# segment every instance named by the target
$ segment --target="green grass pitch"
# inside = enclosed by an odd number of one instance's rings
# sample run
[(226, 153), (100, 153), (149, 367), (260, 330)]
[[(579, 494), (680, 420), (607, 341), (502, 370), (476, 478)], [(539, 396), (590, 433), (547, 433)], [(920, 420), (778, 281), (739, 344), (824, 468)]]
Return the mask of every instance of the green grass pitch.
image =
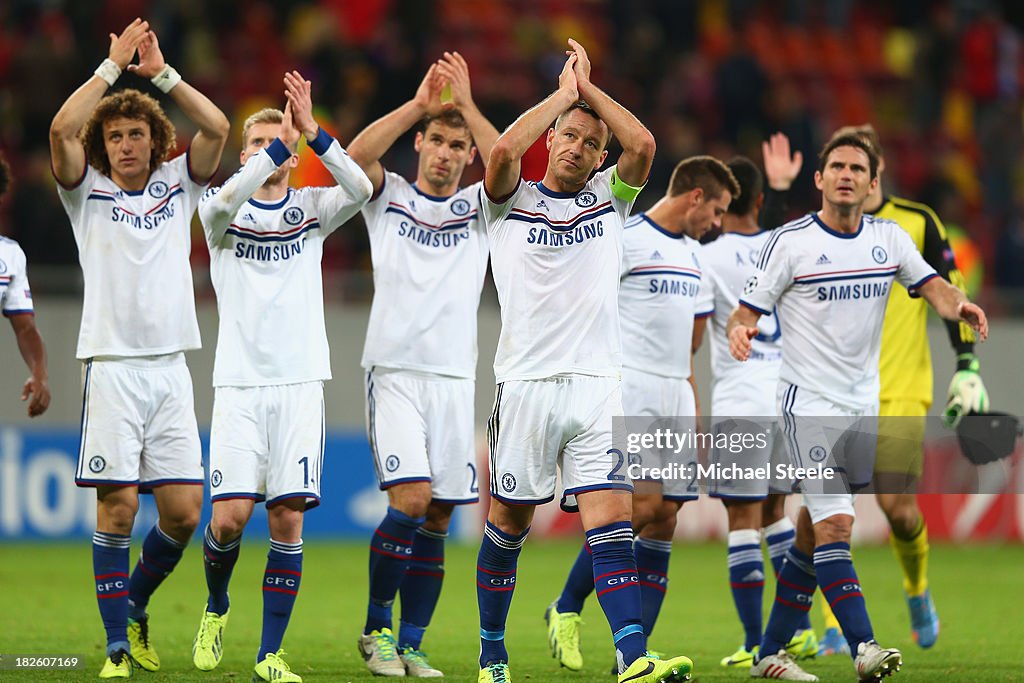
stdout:
[[(1024, 681), (1024, 621), (1018, 596), (1024, 572), (1024, 547), (934, 545), (930, 565), (931, 582), (942, 621), (942, 633), (935, 649), (923, 652), (912, 643), (896, 560), (887, 546), (855, 548), (855, 557), (879, 641), (903, 649), (906, 665), (893, 681)], [(0, 654), (85, 654), (87, 669), (76, 671), (26, 672), (0, 671), (0, 680), (94, 681), (103, 660), (103, 632), (93, 594), (88, 541), (72, 545), (0, 544), (0, 582), (2, 594)], [(152, 637), (163, 662), (160, 673), (136, 672), (136, 679), (145, 683), (248, 681), (259, 640), (261, 613), (260, 583), (267, 543), (255, 529), (245, 541), (232, 583), (232, 614), (225, 636), (225, 657), (217, 671), (205, 674), (192, 668), (190, 646), (206, 596), (198, 542), (191, 545), (177, 570), (158, 592), (150, 606)], [(363, 682), (381, 680), (367, 675), (355, 645), (365, 614), (367, 546), (313, 541), (306, 544), (303, 585), (285, 642), (289, 662), (305, 681)], [(722, 670), (717, 662), (740, 643), (740, 629), (727, 588), (724, 545), (677, 543), (673, 554), (670, 590), (650, 647), (661, 651), (686, 654), (695, 661), (695, 679), (703, 681), (748, 681), (747, 672)], [(577, 542), (530, 541), (524, 549), (507, 632), (515, 683), (613, 681), (608, 674), (612, 660), (608, 627), (595, 599), (584, 610), (583, 648), (587, 664), (581, 673), (560, 670), (548, 653), (542, 616), (545, 606), (556, 596), (578, 548)], [(476, 546), (450, 544), (446, 582), (437, 614), (424, 643), (433, 663), (448, 674), (446, 681), (476, 681), (478, 642), (474, 574)], [(825, 680), (856, 680), (847, 656), (807, 662), (805, 667)], [(766, 584), (766, 611), (774, 588)], [(812, 613), (820, 634), (820, 615), (816, 607)]]

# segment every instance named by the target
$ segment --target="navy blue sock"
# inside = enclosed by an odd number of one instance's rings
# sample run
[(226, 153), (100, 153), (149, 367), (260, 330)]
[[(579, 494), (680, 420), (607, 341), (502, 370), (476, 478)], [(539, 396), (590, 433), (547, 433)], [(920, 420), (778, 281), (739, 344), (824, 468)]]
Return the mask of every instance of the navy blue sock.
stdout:
[(257, 658), (257, 663), (263, 660), (268, 653), (276, 653), (280, 648), (294, 605), (301, 582), (303, 551), (303, 545), (301, 540), (296, 543), (286, 543), (271, 539), (263, 581), (263, 621), (260, 647)]
[(369, 570), (369, 599), (364, 634), (392, 628), (392, 606), (409, 564), (415, 533), (424, 523), (425, 517), (413, 518), (392, 507), (388, 507), (387, 514), (375, 531), (370, 543)]
[(209, 593), (207, 607), (207, 611), (220, 615), (226, 614), (230, 606), (228, 588), (232, 573), (240, 552), (241, 536), (227, 543), (221, 543), (216, 540), (209, 525), (204, 532), (203, 551), (204, 570)]
[(107, 638), (107, 655), (119, 649), (130, 651), (127, 636), (129, 565), (130, 536), (96, 531), (93, 536), (93, 565), (97, 599)]
[(819, 546), (815, 549), (814, 564), (822, 594), (828, 602), (840, 625), (849, 645), (852, 658), (856, 656), (859, 643), (874, 640), (873, 631), (858, 577), (854, 568), (849, 543), (837, 542)]
[[(776, 578), (780, 571), (787, 552), (795, 539), (795, 528), (791, 520), (785, 516), (764, 528), (763, 531), (770, 559), (773, 567)], [(804, 614), (798, 627), (799, 630), (806, 630), (811, 628), (809, 612)]]
[(728, 532), (728, 566), (730, 586), (734, 602), (745, 633), (744, 647), (749, 651), (760, 644), (762, 632), (762, 605), (764, 582), (764, 568), (759, 532), (751, 528)]
[(776, 597), (762, 639), (758, 658), (776, 654), (787, 646), (799, 626), (802, 617), (810, 610), (816, 586), (815, 567), (811, 559), (795, 547), (791, 547), (787, 554), (782, 569), (777, 578)]
[(595, 592), (611, 628), (620, 672), (646, 653), (646, 638), (644, 633), (641, 594), (633, 548), (633, 532), (629, 522), (623, 521), (587, 530), (587, 542), (592, 552), (595, 581)]
[(421, 527), (415, 534), (410, 561), (400, 587), (401, 613), (401, 622), (398, 643), (400, 649), (410, 648), (419, 651), (425, 629), (429, 626), (441, 592), (444, 576), (444, 549), (447, 533), (431, 531)]
[(138, 561), (129, 581), (129, 617), (135, 620), (140, 620), (146, 616), (146, 609), (149, 599), (162, 582), (173, 570), (181, 558), (186, 545), (175, 540), (161, 530), (158, 522), (151, 530), (144, 541)]
[(488, 521), (485, 526), (478, 558), (476, 577), (481, 640), (480, 667), (484, 667), (491, 663), (508, 662), (508, 656), (504, 641), (506, 621), (516, 582), (517, 561), (524, 541), (529, 532), (529, 528), (517, 537), (504, 533)]
[(668, 570), (672, 545), (671, 541), (661, 541), (639, 537), (634, 541), (634, 554), (640, 585), (644, 633), (649, 638), (657, 620), (668, 586)]
[(556, 605), (556, 610), (560, 613), (580, 613), (588, 596), (594, 591), (593, 561), (589, 546), (584, 543), (569, 573), (565, 585)]

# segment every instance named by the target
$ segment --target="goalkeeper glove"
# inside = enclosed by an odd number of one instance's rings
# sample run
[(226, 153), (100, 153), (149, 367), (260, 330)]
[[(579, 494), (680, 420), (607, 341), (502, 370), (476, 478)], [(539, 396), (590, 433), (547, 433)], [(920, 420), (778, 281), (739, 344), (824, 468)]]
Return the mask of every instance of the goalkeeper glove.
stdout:
[(980, 363), (972, 352), (958, 355), (957, 362), (957, 370), (953, 376), (948, 390), (947, 401), (943, 416), (943, 422), (949, 428), (954, 429), (958, 426), (962, 417), (972, 413), (987, 413), (989, 408), (989, 398), (983, 382), (979, 374)]

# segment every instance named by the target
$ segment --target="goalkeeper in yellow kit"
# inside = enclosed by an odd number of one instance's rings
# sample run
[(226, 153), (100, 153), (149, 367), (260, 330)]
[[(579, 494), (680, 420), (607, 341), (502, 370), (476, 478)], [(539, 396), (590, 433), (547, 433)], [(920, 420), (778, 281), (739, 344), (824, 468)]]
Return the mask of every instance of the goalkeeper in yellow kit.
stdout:
[[(933, 387), (932, 365), (926, 329), (926, 305), (923, 299), (907, 297), (906, 292), (893, 291), (888, 302), (883, 328), (880, 362), (880, 418), (875, 473), (876, 500), (890, 523), (890, 542), (901, 564), (915, 642), (924, 649), (933, 646), (939, 634), (939, 621), (927, 582), (928, 541), (927, 528), (916, 499), (916, 483), (922, 472), (923, 457), (924, 417), (932, 403)], [(964, 280), (957, 267), (942, 223), (929, 206), (884, 194), (880, 182), (865, 204), (865, 212), (894, 221), (908, 232), (927, 262), (954, 285), (964, 289)], [(949, 387), (943, 419), (948, 427), (955, 428), (964, 414), (988, 411), (988, 397), (978, 372), (979, 363), (973, 352), (974, 332), (967, 325), (947, 322), (950, 339), (957, 354), (957, 367)], [(818, 654), (844, 653), (847, 645), (826, 602), (822, 601), (827, 626)], [(879, 177), (886, 166), (876, 130), (869, 124), (840, 128), (833, 136), (857, 135), (873, 148), (880, 160)], [(896, 283), (893, 290), (904, 289)]]

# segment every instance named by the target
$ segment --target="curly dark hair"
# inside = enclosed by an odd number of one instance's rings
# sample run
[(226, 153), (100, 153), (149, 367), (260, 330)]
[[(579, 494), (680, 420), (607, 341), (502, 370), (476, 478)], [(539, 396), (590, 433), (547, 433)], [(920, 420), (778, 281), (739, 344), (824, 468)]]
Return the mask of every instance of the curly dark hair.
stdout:
[(10, 168), (3, 156), (0, 154), (0, 199), (5, 194), (8, 188), (10, 180)]
[(135, 89), (124, 89), (106, 96), (101, 100), (80, 132), (80, 136), (85, 149), (87, 160), (92, 166), (102, 173), (109, 176), (111, 172), (111, 166), (106, 152), (103, 134), (103, 124), (110, 119), (118, 117), (146, 121), (150, 127), (153, 147), (149, 165), (150, 173), (171, 155), (175, 147), (176, 141), (175, 128), (155, 99)]

